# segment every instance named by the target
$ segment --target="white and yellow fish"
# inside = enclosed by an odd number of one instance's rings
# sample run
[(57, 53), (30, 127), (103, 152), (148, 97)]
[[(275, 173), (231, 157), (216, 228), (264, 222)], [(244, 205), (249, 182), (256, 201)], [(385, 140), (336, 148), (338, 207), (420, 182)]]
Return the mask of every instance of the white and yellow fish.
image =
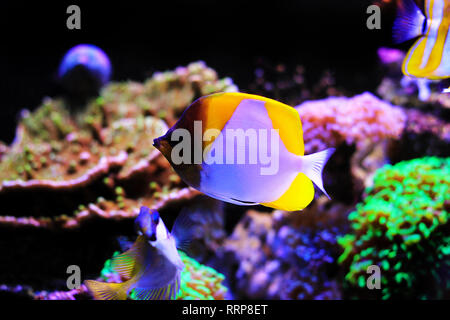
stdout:
[[(214, 198), (239, 205), (250, 205), (261, 204), (269, 207), (291, 211), (302, 210), (313, 200), (314, 194), (313, 182), (326, 194), (322, 180), (322, 169), (335, 149), (329, 149), (310, 155), (305, 155), (301, 120), (297, 111), (293, 108), (277, 101), (259, 96), (241, 93), (219, 93), (203, 97), (197, 100), (188, 107), (178, 122), (163, 136), (154, 140), (154, 146), (160, 150), (183, 180), (189, 185)], [(180, 148), (180, 144), (185, 146), (186, 140), (189, 148)]]
[(399, 2), (399, 8), (397, 18), (394, 23), (394, 40), (397, 42), (403, 42), (418, 37), (418, 38), (408, 52), (403, 62), (402, 69), (403, 73), (407, 76), (418, 78), (425, 78), (431, 80), (437, 80), (450, 78), (450, 35), (449, 31), (450, 21), (450, 0), (425, 0), (425, 14), (421, 11), (413, 0), (403, 0)]

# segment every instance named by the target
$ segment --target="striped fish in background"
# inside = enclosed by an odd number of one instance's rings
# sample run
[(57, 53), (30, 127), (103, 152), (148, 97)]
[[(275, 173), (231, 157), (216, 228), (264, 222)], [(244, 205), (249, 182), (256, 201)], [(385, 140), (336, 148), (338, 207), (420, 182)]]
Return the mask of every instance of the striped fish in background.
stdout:
[[(413, 0), (400, 0), (399, 7), (393, 30), (394, 41), (398, 43), (406, 41), (414, 38), (418, 38), (405, 57), (402, 68), (403, 73), (407, 76), (418, 78), (425, 78), (431, 80), (437, 80), (450, 78), (450, 35), (449, 31), (450, 19), (450, 0), (425, 0), (424, 7), (425, 12), (422, 11)], [(450, 88), (443, 91), (450, 92)]]

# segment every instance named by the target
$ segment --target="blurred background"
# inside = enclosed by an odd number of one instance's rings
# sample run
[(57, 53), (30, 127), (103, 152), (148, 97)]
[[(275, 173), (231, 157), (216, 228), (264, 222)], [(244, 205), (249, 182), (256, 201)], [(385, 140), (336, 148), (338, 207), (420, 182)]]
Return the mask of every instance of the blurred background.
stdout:
[[(32, 110), (38, 106), (44, 96), (56, 96), (62, 92), (55, 78), (58, 66), (65, 52), (76, 44), (89, 43), (99, 46), (109, 55), (113, 68), (112, 80), (132, 80), (141, 81), (151, 76), (154, 71), (164, 71), (194, 61), (201, 60), (217, 71), (220, 77), (231, 77), (242, 91), (250, 92), (249, 85), (254, 79), (254, 71), (261, 59), (272, 64), (282, 63), (289, 67), (298, 64), (305, 66), (306, 77), (315, 83), (325, 69), (332, 72), (337, 84), (344, 83), (356, 92), (373, 91), (380, 82), (381, 76), (377, 70), (376, 48), (390, 43), (392, 10), (383, 10), (381, 30), (368, 30), (366, 26), (367, 8), (372, 3), (368, 0), (260, 1), (241, 1), (231, 0), (218, 3), (209, 1), (130, 1), (118, 2), (102, 1), (43, 1), (35, 2), (3, 1), (0, 5), (0, 29), (2, 45), (0, 64), (1, 78), (0, 139), (8, 143), (13, 139), (20, 109), (25, 108)], [(66, 8), (73, 3), (79, 5), (81, 10), (81, 30), (67, 30), (66, 25)]]

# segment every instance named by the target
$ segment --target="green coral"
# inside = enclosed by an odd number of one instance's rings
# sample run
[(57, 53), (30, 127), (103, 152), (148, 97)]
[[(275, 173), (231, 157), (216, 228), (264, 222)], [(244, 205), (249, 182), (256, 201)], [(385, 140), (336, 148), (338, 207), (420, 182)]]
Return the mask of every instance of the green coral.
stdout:
[[(184, 252), (179, 251), (180, 256), (185, 266), (181, 274), (181, 282), (180, 291), (177, 296), (177, 300), (224, 300), (227, 289), (222, 283), (226, 277), (212, 268), (201, 264), (188, 256)], [(104, 267), (101, 272), (101, 278), (107, 282), (120, 282), (120, 276), (111, 268), (111, 258), (105, 262)], [(133, 290), (128, 298), (133, 299)], [(113, 256), (119, 255), (119, 252), (115, 252)]]
[(395, 165), (387, 165), (376, 172), (373, 186), (366, 190), (366, 197), (349, 216), (352, 232), (338, 239), (339, 243), (344, 250), (338, 261), (349, 268), (345, 278), (348, 287), (363, 292), (373, 291), (366, 288), (367, 266), (378, 265), (381, 271), (381, 290), (374, 290), (371, 294), (377, 292), (382, 299), (397, 298), (439, 298), (450, 289), (450, 280), (446, 271), (450, 263), (450, 237), (449, 226), (450, 188), (450, 158), (427, 157), (401, 162)]
[(64, 137), (69, 133), (74, 131), (75, 129), (74, 125), (71, 120), (68, 112), (64, 107), (61, 101), (57, 100), (46, 99), (41, 107), (32, 113), (24, 112), (22, 122), (25, 128), (31, 136), (40, 138), (45, 141), (49, 141), (53, 139), (60, 139)]
[(181, 251), (179, 251), (180, 256), (185, 266), (181, 275), (181, 287), (179, 295), (177, 297), (178, 300), (224, 300), (227, 289), (222, 283), (226, 277), (212, 268), (201, 264), (189, 257)]

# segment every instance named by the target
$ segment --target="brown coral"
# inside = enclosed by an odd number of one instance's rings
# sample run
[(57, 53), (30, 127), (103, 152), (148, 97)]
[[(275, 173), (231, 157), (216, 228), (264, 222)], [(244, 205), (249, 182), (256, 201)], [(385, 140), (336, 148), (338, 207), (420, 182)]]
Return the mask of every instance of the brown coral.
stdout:
[(98, 273), (98, 264), (103, 263), (112, 252), (118, 249), (117, 236), (133, 232), (133, 220), (142, 204), (158, 209), (166, 216), (178, 213), (181, 207), (196, 196), (198, 192), (187, 187), (175, 173), (169, 164), (152, 145), (153, 139), (163, 134), (169, 126), (194, 99), (202, 95), (218, 91), (236, 90), (230, 79), (218, 80), (216, 72), (202, 63), (196, 63), (180, 68), (175, 71), (156, 74), (143, 84), (137, 83), (113, 83), (105, 87), (100, 96), (79, 112), (69, 111), (63, 100), (48, 99), (33, 113), (24, 110), (13, 145), (0, 149), (0, 199), (3, 211), (0, 221), (0, 249), (5, 253), (0, 260), (0, 283), (11, 284), (30, 284), (35, 289), (44, 288), (49, 290), (60, 289), (65, 286), (64, 271), (67, 265), (78, 264), (86, 275)]

